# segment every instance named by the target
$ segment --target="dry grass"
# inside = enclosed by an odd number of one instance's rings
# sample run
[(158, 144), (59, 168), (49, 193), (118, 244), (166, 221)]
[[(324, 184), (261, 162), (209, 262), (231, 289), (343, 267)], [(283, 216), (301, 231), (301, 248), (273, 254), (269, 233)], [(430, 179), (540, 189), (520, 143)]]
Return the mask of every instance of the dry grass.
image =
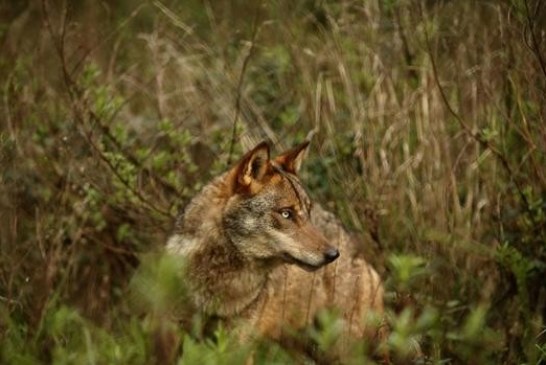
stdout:
[[(546, 270), (546, 41), (544, 37), (546, 7), (539, 1), (398, 1), (324, 1), (256, 3), (208, 2), (166, 3), (155, 1), (104, 3), (47, 1), (0, 5), (2, 52), (0, 74), (2, 78), (0, 144), (0, 323), (3, 359), (8, 362), (91, 362), (149, 362), (151, 355), (148, 323), (134, 314), (127, 286), (145, 253), (161, 250), (177, 212), (210, 177), (227, 168), (249, 140), (270, 139), (279, 150), (303, 139), (310, 130), (318, 131), (303, 175), (313, 196), (336, 212), (365, 244), (363, 248), (387, 282), (393, 330), (390, 343), (395, 359), (418, 337), (430, 363), (543, 363), (545, 358)], [(218, 361), (228, 361), (219, 349), (188, 342), (186, 364), (206, 353)], [(93, 347), (84, 340), (67, 350), (69, 327), (75, 323), (88, 329)], [(262, 360), (283, 359), (281, 350), (268, 350)], [(125, 357), (115, 357), (116, 347), (124, 350)]]

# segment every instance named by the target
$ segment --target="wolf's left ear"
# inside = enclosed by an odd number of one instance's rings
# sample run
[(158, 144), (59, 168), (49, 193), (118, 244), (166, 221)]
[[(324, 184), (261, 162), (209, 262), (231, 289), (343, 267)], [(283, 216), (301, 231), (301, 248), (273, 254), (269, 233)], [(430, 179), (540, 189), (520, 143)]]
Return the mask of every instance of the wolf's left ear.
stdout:
[(297, 174), (306, 155), (309, 147), (310, 141), (308, 140), (287, 151), (275, 158), (275, 162), (279, 165), (286, 171), (290, 173)]
[(254, 182), (259, 182), (267, 174), (270, 156), (269, 146), (267, 142), (263, 141), (250, 151), (246, 153), (237, 165), (237, 183), (239, 186), (248, 187)]

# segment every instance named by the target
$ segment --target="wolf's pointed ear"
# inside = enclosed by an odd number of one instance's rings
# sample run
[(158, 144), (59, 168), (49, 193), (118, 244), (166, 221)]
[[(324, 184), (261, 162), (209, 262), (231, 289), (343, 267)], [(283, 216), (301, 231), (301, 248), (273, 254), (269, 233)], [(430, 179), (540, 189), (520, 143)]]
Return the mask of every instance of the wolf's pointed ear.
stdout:
[(243, 156), (236, 168), (237, 173), (236, 176), (236, 185), (249, 188), (252, 183), (261, 181), (268, 171), (270, 155), (269, 145), (264, 140)]
[(287, 151), (275, 158), (275, 162), (279, 165), (286, 171), (290, 173), (297, 174), (305, 157), (309, 147), (310, 141), (308, 140)]

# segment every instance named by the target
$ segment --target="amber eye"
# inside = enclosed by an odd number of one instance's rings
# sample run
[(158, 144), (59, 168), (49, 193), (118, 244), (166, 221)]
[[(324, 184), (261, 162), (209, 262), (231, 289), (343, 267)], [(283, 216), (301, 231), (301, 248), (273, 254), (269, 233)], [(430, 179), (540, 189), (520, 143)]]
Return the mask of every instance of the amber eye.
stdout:
[(292, 219), (293, 215), (292, 211), (289, 209), (284, 209), (280, 211), (281, 218), (282, 217), (286, 219)]

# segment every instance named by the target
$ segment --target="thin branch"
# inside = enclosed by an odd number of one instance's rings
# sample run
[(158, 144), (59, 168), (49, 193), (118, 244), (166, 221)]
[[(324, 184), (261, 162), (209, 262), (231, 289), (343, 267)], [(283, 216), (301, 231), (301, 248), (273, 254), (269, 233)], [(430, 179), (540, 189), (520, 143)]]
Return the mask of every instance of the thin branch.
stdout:
[[(532, 47), (530, 47), (532, 51), (537, 59), (543, 74), (546, 78), (546, 63), (542, 56), (541, 49), (534, 30), (534, 26), (533, 21), (529, 7), (528, 0), (524, 0), (526, 20), (527, 20), (527, 26), (531, 36)], [(539, 1), (535, 10), (535, 16), (539, 9), (540, 0)]]
[(259, 13), (259, 9), (257, 7), (253, 23), (253, 32), (249, 50), (243, 62), (242, 68), (239, 77), (236, 93), (235, 113), (232, 130), (229, 152), (227, 161), (227, 165), (230, 165), (232, 161), (232, 156), (234, 151), (234, 147), (236, 138), (236, 130), (241, 108), (242, 88), (248, 65), (250, 60), (254, 53), (256, 40), (260, 28), (258, 25)]
[(159, 213), (165, 216), (172, 218), (170, 213), (161, 209), (157, 207), (147, 199), (136, 189), (121, 175), (116, 167), (112, 162), (94, 142), (89, 133), (84, 133), (85, 136), (88, 143), (98, 154), (101, 160), (103, 160), (113, 173), (119, 181), (145, 205), (150, 209)]
[[(61, 27), (60, 36), (56, 38), (51, 22), (47, 4), (47, 0), (42, 0), (42, 7), (44, 15), (44, 20), (53, 42), (61, 63), (64, 81), (67, 88), (75, 119), (82, 128), (86, 119), (99, 126), (100, 130), (124, 156), (135, 167), (141, 166), (133, 156), (126, 156), (120, 143), (110, 132), (109, 128), (101, 123), (100, 119), (93, 110), (86, 105), (81, 99), (83, 91), (72, 78), (68, 70), (64, 45), (65, 45), (66, 28), (69, 12), (68, 5), (65, 4)], [(121, 183), (138, 198), (137, 199), (150, 209), (168, 217), (172, 218), (169, 212), (164, 211), (156, 206), (145, 197), (126, 180), (121, 175), (117, 169), (98, 146), (94, 142), (91, 137), (89, 132), (82, 131), (82, 133), (91, 147), (97, 152), (99, 156), (106, 164)], [(83, 115), (87, 113), (87, 118)], [(82, 111), (82, 103), (84, 108)]]
[(58, 38), (52, 26), (50, 19), (51, 19), (48, 8), (48, 0), (42, 0), (42, 6), (43, 18), (47, 29), (51, 37), (56, 51), (61, 61), (61, 67), (64, 81), (67, 86), (68, 91), (72, 100), (72, 81), (70, 75), (66, 66), (65, 57), (64, 43), (66, 34), (66, 22), (68, 18), (68, 5), (65, 4), (63, 18), (61, 28), (60, 37)]
[[(472, 131), (472, 130), (458, 113), (454, 109), (451, 105), (448, 99), (444, 89), (440, 82), (436, 62), (432, 50), (430, 38), (426, 24), (423, 26), (427, 51), (431, 62), (434, 80), (437, 87), (440, 93), (441, 98), (449, 113), (455, 118), (466, 134), (476, 141), (483, 148), (492, 152), (494, 156), (498, 159), (509, 177), (510, 181), (512, 181), (520, 197), (524, 204), (526, 211), (530, 213), (530, 206), (529, 202), (516, 178), (516, 176), (505, 155), (494, 146), (491, 142), (478, 132), (476, 133)], [(426, 20), (424, 12), (423, 5), (419, 6), (422, 23), (425, 23)], [(529, 215), (533, 218), (533, 213)]]
[(133, 20), (147, 4), (140, 4), (122, 21), (116, 27), (116, 28), (106, 35), (98, 42), (93, 46), (87, 49), (77, 62), (73, 65), (71, 74), (74, 74), (81, 66), (90, 54), (96, 51), (117, 34)]

